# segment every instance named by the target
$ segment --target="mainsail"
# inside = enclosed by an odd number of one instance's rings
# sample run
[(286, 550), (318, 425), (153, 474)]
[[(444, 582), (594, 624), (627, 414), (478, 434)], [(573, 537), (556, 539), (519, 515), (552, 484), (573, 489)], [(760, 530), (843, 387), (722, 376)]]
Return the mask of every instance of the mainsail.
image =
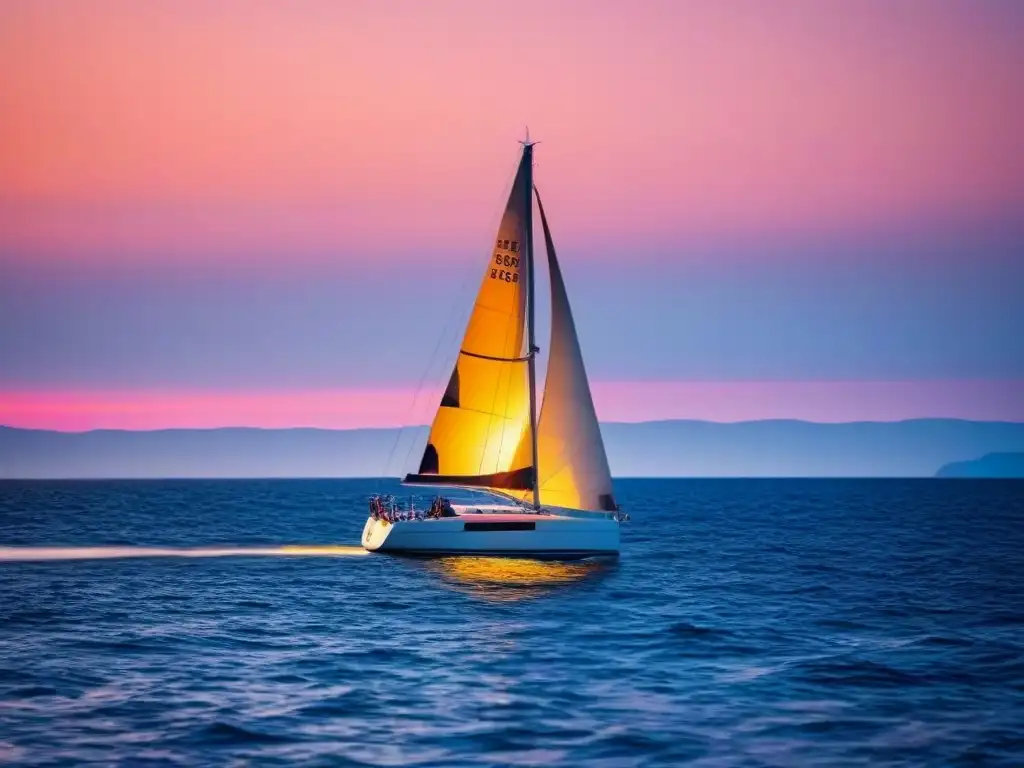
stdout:
[(524, 353), (530, 261), (527, 245), (532, 211), (532, 146), (526, 145), (482, 282), (450, 379), (433, 422), (418, 472), (406, 476), (405, 482), (477, 487), (506, 493), (530, 490), (534, 488), (535, 474), (531, 450), (520, 450), (520, 445), (532, 445), (528, 365), (530, 356)]
[[(571, 509), (612, 511), (616, 510), (610, 472), (567, 294), (542, 202), (537, 191), (537, 200), (542, 222), (550, 276), (551, 298), (551, 335), (543, 402), (538, 427), (538, 452), (539, 496), (544, 504)], [(516, 494), (525, 499), (527, 494)]]

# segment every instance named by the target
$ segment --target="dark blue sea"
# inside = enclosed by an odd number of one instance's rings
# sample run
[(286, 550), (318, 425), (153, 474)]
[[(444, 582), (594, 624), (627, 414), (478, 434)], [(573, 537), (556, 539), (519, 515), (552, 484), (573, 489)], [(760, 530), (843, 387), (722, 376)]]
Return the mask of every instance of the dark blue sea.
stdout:
[(396, 488), (373, 481), (230, 481), (0, 482), (0, 609), (0, 761), (20, 765), (629, 766), (1024, 766), (1024, 483), (1012, 481), (627, 480), (616, 483), (620, 502), (633, 518), (623, 529), (623, 554), (616, 562), (546, 563), (481, 559), (416, 560), (361, 554), (357, 547), (369, 493)]

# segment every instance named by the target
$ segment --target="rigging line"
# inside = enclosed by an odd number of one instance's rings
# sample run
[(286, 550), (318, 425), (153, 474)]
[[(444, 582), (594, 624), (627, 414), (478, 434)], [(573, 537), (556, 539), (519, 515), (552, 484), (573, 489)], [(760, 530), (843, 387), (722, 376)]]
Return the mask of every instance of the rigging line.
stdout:
[(491, 417), (501, 417), (504, 415), (496, 411), (489, 411), (460, 405), (459, 410), (484, 416)]
[[(452, 321), (462, 315), (457, 310), (464, 305), (457, 298), (450, 303), (447, 319), (419, 383), (412, 403), (406, 417), (407, 422), (411, 416), (429, 374), (438, 358), (438, 353), (441, 348), (442, 342), (446, 339)], [(519, 167), (519, 158), (517, 157), (510, 172), (506, 174), (505, 194), (497, 202), (498, 213), (488, 218), (492, 222), (497, 218), (497, 224), (490, 227), (492, 241), (494, 230), (500, 228), (504, 216)], [(474, 276), (473, 272), (467, 268), (456, 297), (460, 297)], [(419, 441), (411, 439), (403, 461), (403, 466), (407, 466), (413, 450)], [(403, 425), (393, 445), (388, 461), (389, 465), (396, 450), (402, 434), (407, 425)], [(428, 442), (433, 423), (434, 416), (427, 425), (427, 438)], [(454, 368), (458, 358), (457, 352), (448, 367)], [(469, 314), (471, 318), (476, 303), (469, 307)], [(403, 475), (400, 467), (399, 476)], [(468, 323), (468, 317), (463, 324)]]
[[(412, 426), (407, 423), (413, 415), (425, 381), (432, 368), (442, 341), (447, 335), (452, 315), (455, 310), (454, 306), (449, 308), (449, 316), (435, 344), (426, 368), (421, 376), (408, 410), (394, 442), (385, 467), (386, 472), (389, 468), (402, 436), (406, 428)], [(463, 282), (469, 282), (467, 276)]]
[[(586, 443), (579, 443), (558, 466), (558, 468), (546, 474), (543, 480), (539, 480), (538, 484), (542, 489), (547, 482), (560, 473), (567, 467), (571, 467), (574, 460), (578, 458), (583, 452), (586, 446)], [(580, 475), (581, 479), (594, 479), (595, 472), (589, 472)], [(611, 474), (609, 469), (608, 476), (608, 481), (611, 482)], [(607, 464), (607, 455), (605, 455), (605, 464)], [(598, 425), (598, 431), (600, 431), (600, 425)]]
[(505, 500), (512, 501), (518, 504), (523, 503), (519, 498), (508, 492), (499, 489), (483, 488), (479, 489), (473, 489), (483, 493), (493, 495)]
[[(542, 486), (567, 468), (572, 466), (574, 462), (582, 453), (586, 447), (583, 443), (572, 449), (556, 469), (546, 474), (539, 484)], [(594, 473), (589, 472), (580, 476), (593, 479)], [(607, 458), (605, 455), (605, 462), (607, 465)], [(609, 471), (609, 480), (610, 478), (610, 469)]]
[[(505, 440), (509, 425), (509, 410), (512, 400), (512, 380), (513, 374), (518, 372), (515, 366), (507, 365), (505, 388), (506, 396), (502, 416), (501, 431), (498, 443), (497, 457), (499, 462), (504, 450)], [(512, 456), (510, 467), (514, 467), (519, 444), (514, 447), (515, 451)], [(511, 323), (506, 323), (506, 335), (504, 347), (507, 348), (508, 334)], [(521, 334), (518, 321), (513, 331)], [(523, 301), (521, 296), (517, 293), (516, 300), (517, 304)], [(512, 315), (510, 320), (516, 317)], [(522, 431), (520, 424), (520, 436)], [(517, 292), (522, 290), (517, 288)], [(520, 352), (522, 347), (520, 342)]]
[[(478, 474), (483, 474), (483, 463), (492, 437), (490, 428), (495, 417), (502, 418), (497, 457), (495, 461), (496, 472), (498, 468), (504, 443), (504, 435), (508, 425), (508, 409), (511, 398), (512, 373), (516, 372), (516, 367), (512, 365), (505, 365), (506, 371), (499, 370), (496, 377), (494, 395), (492, 399), (491, 414), (486, 432), (478, 470)], [(505, 328), (505, 334), (503, 338), (502, 349), (507, 348), (509, 339), (509, 332), (520, 333), (521, 322), (518, 316), (519, 312), (513, 312), (506, 323)], [(505, 404), (501, 415), (496, 410), (496, 405), (498, 394), (502, 387), (502, 373), (507, 373), (504, 384)], [(521, 301), (518, 294), (515, 302)]]
[[(447, 339), (450, 330), (451, 318), (454, 313), (454, 305), (450, 311), (450, 318), (446, 323), (443, 331), (437, 342), (429, 364), (421, 378), (410, 410), (410, 416), (424, 391), (424, 386), (431, 372), (435, 367), (434, 363), (437, 362), (437, 354), (441, 347), (444, 340)], [(408, 466), (409, 460), (418, 443), (416, 439), (410, 439), (401, 467), (399, 467), (399, 474), (400, 478), (402, 474), (402, 467)], [(426, 425), (428, 441), (433, 419), (431, 419), (431, 422)], [(470, 278), (468, 277), (464, 279), (463, 288)], [(393, 449), (393, 451), (397, 449), (397, 442)], [(407, 422), (411, 419), (407, 416)]]
[(497, 417), (502, 415), (497, 412), (493, 411), (488, 411), (480, 409), (472, 408), (464, 406), (460, 406), (459, 410), (468, 411), (466, 412), (474, 413), (489, 417)]
[[(522, 314), (519, 309), (523, 302), (521, 290), (518, 286), (513, 289), (516, 293), (514, 302), (505, 325), (505, 332), (502, 344), (502, 350), (507, 349), (509, 332), (514, 323), (517, 329), (517, 333), (521, 332)], [(478, 474), (483, 474), (483, 465), (491, 437), (490, 433), (493, 416), (488, 422), (478, 466)], [(512, 183), (505, 209), (506, 214), (511, 206), (518, 209), (517, 203), (512, 201), (512, 196), (523, 159), (521, 155), (517, 161), (516, 175)], [(495, 379), (495, 388), (490, 411), (494, 412), (500, 387), (501, 376), (499, 372)], [(502, 435), (498, 449), (498, 459), (500, 459), (504, 433), (507, 426), (507, 415), (506, 415), (501, 426)], [(509, 389), (511, 382), (511, 365), (509, 370), (509, 380), (506, 384), (506, 403), (504, 411), (507, 414)], [(500, 235), (501, 224), (499, 224), (499, 233)], [(495, 466), (499, 463), (496, 459)]]
[[(539, 476), (537, 485), (542, 486), (567, 468), (572, 466), (575, 460), (591, 446), (587, 443), (577, 442), (556, 468), (546, 473), (542, 480)], [(545, 251), (548, 257), (549, 272), (553, 261), (560, 274), (563, 268), (555, 254), (553, 241), (538, 190), (535, 182), (533, 191), (536, 197), (544, 228)], [(590, 408), (598, 429), (598, 438), (601, 442), (603, 458), (607, 467), (607, 455), (603, 447), (603, 437), (594, 406), (589, 384), (582, 358), (580, 358), (580, 371), (590, 396)], [(562, 322), (568, 322), (576, 336), (577, 348), (579, 343), (571, 310), (567, 295), (563, 295), (565, 302), (565, 317)], [(551, 310), (552, 340), (548, 346), (554, 345), (555, 308), (553, 300)], [(546, 377), (550, 374), (550, 365), (552, 360), (551, 349), (549, 349)], [(582, 476), (592, 480), (594, 473), (589, 472)], [(539, 422), (543, 422), (544, 409), (542, 405)], [(562, 292), (565, 293), (564, 276), (560, 281), (562, 285)], [(547, 400), (547, 381), (545, 381), (545, 405)], [(552, 287), (555, 281), (551, 279)]]
[[(477, 474), (483, 474), (483, 464), (487, 451), (490, 440), (490, 427), (496, 414), (495, 409), (498, 394), (500, 387), (500, 372), (495, 378), (495, 387), (491, 407), (492, 416), (488, 421), (488, 427), (486, 431)], [(509, 320), (505, 326), (505, 333), (503, 338), (502, 349), (507, 348), (509, 329), (515, 316), (514, 314), (509, 316)], [(501, 431), (504, 431), (504, 424)], [(508, 389), (506, 386), (506, 394)]]
[[(588, 446), (582, 442), (569, 452), (569, 453), (559, 465), (556, 469), (546, 474), (538, 484), (542, 486), (565, 469), (571, 466), (574, 462)], [(603, 435), (600, 435), (600, 424), (598, 425), (599, 437), (602, 441), (603, 447)], [(605, 452), (605, 462), (607, 465), (607, 455)], [(587, 476), (592, 476), (593, 473), (587, 473)], [(610, 477), (610, 469), (609, 471), (609, 479)]]
[[(543, 479), (540, 483), (542, 485), (573, 464), (574, 460), (588, 447), (588, 444), (581, 442), (572, 450), (571, 450), (565, 460), (561, 462), (557, 469), (545, 475)], [(607, 454), (603, 449), (603, 434), (601, 434), (600, 423), (598, 420), (598, 435), (602, 445), (602, 451), (605, 457), (605, 463), (607, 466)], [(590, 476), (594, 473), (586, 473)], [(595, 422), (597, 420), (595, 411)], [(610, 468), (609, 470), (609, 480), (610, 478)]]
[[(500, 369), (496, 376), (496, 382), (490, 410), (481, 409), (468, 407), (460, 404), (459, 410), (479, 414), (487, 417), (487, 429), (483, 442), (477, 474), (485, 474), (483, 470), (483, 463), (486, 456), (487, 448), (490, 443), (490, 428), (495, 418), (504, 418), (507, 423), (507, 399), (504, 415), (496, 411), (496, 403), (498, 395), (501, 390), (501, 374)], [(471, 356), (494, 362), (516, 362), (511, 360), (467, 353)], [(509, 320), (506, 324), (503, 345), (507, 344), (509, 331), (515, 326), (511, 321), (515, 318), (509, 314)], [(444, 434), (449, 435), (453, 434), (458, 425), (448, 427)], [(514, 370), (514, 366), (509, 366), (509, 378)], [(502, 431), (506, 428), (507, 424), (503, 422)], [(507, 394), (509, 387), (507, 383), (505, 390)], [(408, 451), (411, 453), (412, 445)]]
[[(392, 460), (405, 430), (414, 426), (421, 426), (408, 424), (412, 417), (423, 393), (425, 383), (438, 362), (438, 354), (444, 341), (448, 338), (450, 332), (454, 329), (453, 322), (458, 316), (458, 302), (452, 302), (449, 307), (445, 322), (438, 337), (425, 369), (419, 380), (413, 398), (392, 448), (386, 469), (390, 468)], [(407, 465), (410, 455), (418, 442), (411, 438), (402, 465)], [(463, 292), (472, 279), (472, 274), (467, 271), (459, 287), (459, 295)], [(399, 477), (403, 470), (399, 466)], [(427, 424), (428, 434), (431, 425)]]
[(486, 304), (481, 300), (479, 298), (474, 304), (474, 309), (478, 307), (494, 313), (503, 315), (507, 315), (508, 313), (505, 308), (499, 307), (493, 307)]
[[(522, 443), (525, 425), (527, 432), (527, 437), (532, 440), (532, 421), (528, 413), (526, 424), (519, 422), (518, 440), (513, 449), (512, 462), (511, 466), (514, 468), (518, 457), (519, 447)], [(504, 413), (505, 420), (503, 424), (498, 454), (500, 457), (504, 449), (504, 442), (510, 419), (508, 414), (508, 410), (511, 403), (511, 398), (506, 398)], [(515, 367), (510, 365), (508, 387), (511, 387), (513, 373), (518, 373)], [(534, 472), (534, 482), (536, 482), (536, 456), (530, 462)], [(520, 350), (529, 343), (528, 339), (522, 338), (519, 346)], [(517, 362), (523, 361), (530, 362), (530, 355), (517, 359)], [(529, 387), (529, 382), (523, 382), (524, 377), (520, 374), (517, 380)], [(531, 297), (527, 293), (522, 300), (523, 302), (530, 301)], [(526, 337), (525, 327), (520, 332)], [(528, 401), (528, 407), (533, 408), (533, 403)], [(526, 269), (530, 269), (532, 264), (526, 266)], [(529, 201), (532, 206), (532, 194)], [(533, 279), (532, 274), (529, 279)]]
[[(509, 424), (508, 410), (511, 402), (511, 397), (506, 396), (503, 417), (502, 427), (497, 456), (500, 458), (504, 449), (504, 443), (505, 437)], [(515, 367), (511, 365), (507, 365), (508, 373), (508, 378), (506, 384), (506, 395), (511, 394), (512, 374), (516, 371)], [(513, 452), (511, 466), (514, 467), (516, 456)], [(516, 451), (518, 450), (518, 443), (515, 447)]]
[(563, 471), (566, 467), (570, 467), (583, 449), (582, 444), (573, 449), (565, 459), (561, 463), (558, 468), (546, 474), (540, 482), (541, 486)]

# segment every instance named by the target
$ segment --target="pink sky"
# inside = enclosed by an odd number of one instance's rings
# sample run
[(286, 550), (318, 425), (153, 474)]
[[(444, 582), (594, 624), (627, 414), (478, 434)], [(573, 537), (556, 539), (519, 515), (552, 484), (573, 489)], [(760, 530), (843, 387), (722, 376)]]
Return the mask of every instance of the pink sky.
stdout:
[(0, 258), (187, 259), (251, 260), (268, 251), (285, 250), (289, 259), (413, 258), (412, 247), (485, 243), (496, 219), (501, 175), (512, 170), (514, 142), (527, 122), (540, 140), (538, 181), (547, 186), (562, 238), (581, 245), (628, 240), (647, 244), (707, 233), (862, 229), (918, 221), (984, 221), (1011, 215), (1024, 201), (1024, 104), (1018, 94), (1024, 55), (1018, 13), (996, 3), (835, 0), (649, 2), (418, 0), (271, 3), (254, 0), (37, 0), (0, 6)]
[[(1024, 5), (976, 0), (523, 0), (512, 4), (490, 0), (0, 0), (0, 328), (0, 424), (58, 428), (254, 425), (380, 426), (429, 420), (436, 395), (409, 409), (419, 368), (393, 351), (403, 339), (414, 353), (441, 335), (416, 292), (447, 291), (437, 275), (480, 274), (526, 123), (539, 140), (536, 173), (570, 286), (600, 415), (604, 420), (794, 418), (830, 421), (938, 416), (1022, 419), (1019, 258), (1024, 218)], [(394, 310), (373, 325), (364, 320), (375, 292), (393, 291)], [(384, 371), (383, 389), (364, 388), (368, 371)]]
[[(1024, 382), (946, 381), (916, 382), (596, 382), (592, 388), (600, 420), (633, 422), (668, 418), (697, 419), (728, 422), (769, 418), (791, 418), (822, 422), (869, 420), (882, 421), (929, 417), (1024, 421)], [(0, 425), (76, 431), (100, 428), (122, 429), (209, 428), (226, 426), (356, 428), (429, 423), (440, 398), (440, 390), (390, 389), (280, 392), (50, 392), (0, 393)]]

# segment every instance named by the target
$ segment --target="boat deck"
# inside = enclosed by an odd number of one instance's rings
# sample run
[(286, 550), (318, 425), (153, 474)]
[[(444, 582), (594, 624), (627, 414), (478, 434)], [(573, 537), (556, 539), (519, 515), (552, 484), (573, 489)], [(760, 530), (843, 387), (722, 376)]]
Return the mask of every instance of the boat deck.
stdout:
[(464, 518), (470, 518), (475, 522), (517, 522), (527, 520), (533, 521), (539, 519), (555, 517), (557, 516), (547, 511), (536, 512), (520, 510), (513, 508), (476, 507), (453, 505), (457, 517)]

